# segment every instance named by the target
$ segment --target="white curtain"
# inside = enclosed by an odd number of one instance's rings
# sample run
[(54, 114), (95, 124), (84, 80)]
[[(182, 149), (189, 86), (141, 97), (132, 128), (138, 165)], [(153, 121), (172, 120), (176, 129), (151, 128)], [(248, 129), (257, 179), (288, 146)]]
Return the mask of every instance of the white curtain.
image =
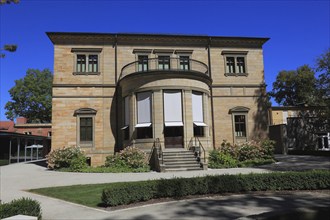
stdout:
[(147, 125), (143, 127), (146, 127), (151, 125), (151, 112), (152, 104), (151, 106), (152, 100), (152, 93), (150, 92), (140, 92), (142, 93), (137, 93), (137, 111), (138, 121), (137, 119), (138, 124), (137, 127), (142, 127), (138, 125), (144, 124)]
[(165, 126), (183, 126), (182, 113), (182, 100), (181, 91), (173, 90), (166, 90), (168, 91), (164, 91), (164, 114)]

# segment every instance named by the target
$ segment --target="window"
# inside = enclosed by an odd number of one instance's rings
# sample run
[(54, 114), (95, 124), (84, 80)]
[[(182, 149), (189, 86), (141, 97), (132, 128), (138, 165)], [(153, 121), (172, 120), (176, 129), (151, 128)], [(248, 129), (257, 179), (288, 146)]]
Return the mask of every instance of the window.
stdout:
[(73, 115), (77, 117), (77, 145), (81, 146), (82, 147), (93, 147), (94, 145), (94, 119), (96, 114), (96, 110), (89, 108), (82, 108), (75, 111)]
[(31, 131), (27, 131), (23, 133), (27, 135), (32, 135), (32, 132)]
[(204, 127), (208, 126), (204, 123), (203, 100), (203, 93), (195, 91), (193, 91), (192, 94), (192, 103), (193, 121), (194, 135), (195, 137), (199, 137), (204, 136)]
[(233, 133), (234, 143), (238, 142), (239, 141), (247, 141), (248, 139), (248, 129), (247, 122), (248, 112), (250, 109), (245, 107), (239, 106), (238, 106), (229, 110), (229, 114), (230, 112), (232, 114), (233, 126)]
[(245, 115), (236, 115), (234, 116), (235, 130), (235, 137), (246, 137), (246, 126)]
[(248, 52), (246, 51), (224, 51), (223, 50), (222, 55), (224, 55), (225, 61), (225, 75), (228, 76), (247, 76), (246, 63), (246, 56)]
[(71, 50), (75, 55), (75, 68), (74, 73), (75, 75), (79, 75), (84, 74), (82, 75), (95, 74), (99, 74), (99, 55), (102, 50), (103, 49), (83, 48), (74, 48)]
[(150, 92), (141, 92), (136, 94), (137, 104), (137, 123), (135, 127), (137, 130), (137, 139), (140, 139), (153, 138), (152, 121), (152, 93)]
[(183, 70), (190, 70), (189, 56), (180, 56), (180, 69)]
[(50, 130), (48, 133), (48, 137), (51, 137), (52, 136), (52, 132)]
[(229, 74), (233, 74), (237, 73), (238, 74), (245, 74), (245, 58), (243, 57), (226, 57), (226, 73)]
[(80, 143), (88, 142), (92, 142), (93, 140), (93, 128), (92, 121), (93, 121), (92, 117), (81, 117), (80, 120)]
[(148, 71), (148, 56), (146, 55), (139, 55), (138, 58), (138, 71)]
[(158, 69), (165, 70), (166, 70), (170, 69), (170, 56), (158, 56)]

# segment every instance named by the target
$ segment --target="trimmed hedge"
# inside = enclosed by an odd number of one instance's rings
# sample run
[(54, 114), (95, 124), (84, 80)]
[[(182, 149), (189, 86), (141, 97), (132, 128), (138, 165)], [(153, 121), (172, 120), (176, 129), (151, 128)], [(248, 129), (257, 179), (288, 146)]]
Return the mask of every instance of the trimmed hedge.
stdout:
[(31, 198), (22, 198), (20, 199), (14, 200), (8, 203), (6, 203), (0, 204), (0, 219), (1, 219), (17, 215), (25, 215), (34, 216), (38, 217), (38, 220), (42, 219), (40, 203), (38, 201), (30, 199)]
[(109, 206), (114, 206), (128, 204), (153, 199), (170, 197), (177, 198), (192, 195), (214, 194), (229, 193), (235, 193), (253, 191), (282, 190), (305, 190), (330, 189), (330, 171), (306, 171), (304, 172), (296, 172), (274, 173), (259, 174), (210, 176), (190, 178), (182, 178), (166, 179), (146, 181), (135, 182), (115, 183), (104, 189), (101, 198), (104, 205)]

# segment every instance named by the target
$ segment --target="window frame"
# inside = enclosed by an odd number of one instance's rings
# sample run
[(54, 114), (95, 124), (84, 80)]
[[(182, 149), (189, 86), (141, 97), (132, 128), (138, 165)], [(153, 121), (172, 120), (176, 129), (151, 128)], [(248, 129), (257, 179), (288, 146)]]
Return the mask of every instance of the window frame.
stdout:
[[(189, 71), (191, 70), (191, 66), (190, 59), (191, 59), (189, 55), (178, 55), (179, 60), (178, 65), (180, 66), (177, 68), (183, 71)], [(187, 65), (187, 68), (184, 67)], [(181, 66), (182, 64), (183, 68)], [(183, 58), (184, 57), (186, 58)]]
[[(249, 137), (248, 118), (248, 113), (250, 109), (246, 107), (241, 106), (237, 106), (229, 110), (229, 112), (232, 116), (232, 127), (233, 143), (242, 142), (243, 142), (247, 141)], [(244, 116), (245, 132), (245, 136), (237, 136), (236, 133), (236, 124), (235, 117), (237, 116)]]
[[(76, 117), (76, 125), (77, 123), (76, 132), (76, 141), (77, 145), (83, 148), (91, 148), (95, 146), (95, 118), (97, 111), (93, 109), (89, 108), (82, 108), (80, 109), (79, 109), (74, 112), (74, 116)], [(90, 141), (81, 141), (81, 119), (84, 118), (91, 118), (92, 122), (91, 120), (92, 126), (91, 124), (92, 130), (92, 140)]]
[[(101, 56), (102, 48), (72, 48), (71, 52), (74, 54), (74, 68), (73, 75), (99, 75), (101, 74), (100, 67), (100, 60)], [(78, 71), (78, 56), (85, 56), (85, 71)], [(90, 60), (90, 56), (95, 56), (97, 57), (97, 61), (96, 66), (97, 70), (95, 71), (90, 71), (89, 68)]]
[[(247, 59), (247, 57), (248, 51), (222, 51), (221, 55), (223, 55), (224, 61), (224, 68), (225, 76), (248, 76)], [(228, 68), (228, 59), (231, 58), (233, 59), (233, 66), (232, 68)], [(241, 59), (239, 58), (243, 58), (244, 64), (244, 66), (242, 67), (239, 64), (238, 59)], [(241, 68), (243, 68), (244, 71), (245, 72), (240, 72), (239, 69)], [(228, 69), (232, 69), (233, 72), (229, 72), (231, 71)]]
[[(145, 72), (149, 70), (149, 58), (148, 54), (138, 54), (137, 57), (137, 71), (140, 72)], [(146, 61), (145, 59), (140, 59), (140, 57), (147, 57)], [(140, 70), (140, 66), (142, 67)], [(142, 62), (145, 61), (147, 62)], [(146, 69), (145, 67), (146, 64)]]
[[(153, 128), (153, 92), (151, 91), (140, 91), (142, 92), (137, 92), (135, 95), (136, 107), (135, 112), (136, 110), (136, 121), (135, 126), (136, 134), (135, 136), (137, 140), (140, 140), (151, 139), (154, 137)], [(150, 122), (140, 121), (139, 116), (139, 110), (138, 98), (139, 94), (143, 94), (141, 93), (149, 93), (150, 95)]]
[[(171, 56), (169, 55), (165, 55), (165, 54), (163, 55), (159, 55), (157, 56), (158, 62), (158, 70), (171, 70)], [(165, 68), (165, 65), (168, 64), (168, 68)], [(169, 59), (164, 58), (166, 57)], [(168, 61), (168, 63), (165, 62)], [(159, 67), (162, 66), (162, 68)], [(161, 59), (159, 58), (162, 57)]]

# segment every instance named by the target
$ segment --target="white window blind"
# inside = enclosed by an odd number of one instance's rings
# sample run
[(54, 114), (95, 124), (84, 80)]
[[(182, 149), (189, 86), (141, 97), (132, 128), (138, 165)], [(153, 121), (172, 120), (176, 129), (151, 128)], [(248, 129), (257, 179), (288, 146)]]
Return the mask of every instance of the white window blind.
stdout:
[(197, 126), (208, 126), (204, 123), (203, 110), (203, 93), (197, 92), (193, 92), (192, 95), (192, 101), (193, 123)]
[(183, 126), (182, 115), (182, 102), (181, 91), (172, 90), (166, 90), (168, 91), (164, 91), (164, 114), (165, 126)]
[(152, 104), (151, 106), (152, 98), (152, 93), (150, 92), (140, 92), (142, 93), (137, 93), (137, 119), (138, 125), (137, 123), (136, 127), (149, 127), (151, 124), (151, 110)]

